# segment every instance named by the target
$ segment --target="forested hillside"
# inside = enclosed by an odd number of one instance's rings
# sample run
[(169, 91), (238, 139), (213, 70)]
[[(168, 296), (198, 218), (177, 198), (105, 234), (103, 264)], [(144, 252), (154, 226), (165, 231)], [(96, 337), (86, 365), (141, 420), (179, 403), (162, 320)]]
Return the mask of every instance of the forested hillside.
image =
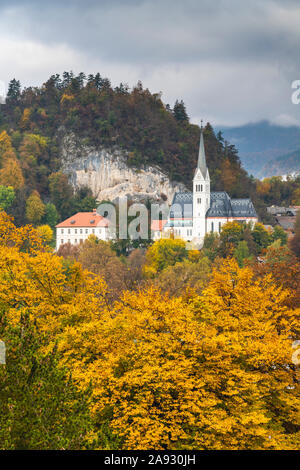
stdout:
[[(77, 211), (94, 209), (96, 201), (88, 188), (75, 191), (61, 171), (60, 133), (72, 131), (92, 146), (120, 147), (127, 150), (129, 165), (138, 168), (146, 164), (158, 165), (173, 178), (190, 187), (198, 153), (199, 127), (190, 124), (184, 104), (177, 101), (173, 109), (140, 85), (130, 91), (123, 84), (113, 90), (107, 78), (65, 75), (53, 76), (43, 87), (22, 90), (18, 80), (11, 81), (6, 104), (1, 107), (0, 150), (0, 340), (6, 344), (5, 367), (0, 367), (0, 449), (24, 449), (186, 450), (297, 449), (299, 445), (299, 371), (293, 357), (293, 342), (299, 340), (300, 258), (300, 212), (295, 225), (295, 236), (288, 247), (288, 236), (280, 226), (268, 231), (262, 224), (226, 223), (219, 234), (207, 233), (202, 250), (188, 250), (185, 241), (171, 237), (140, 246), (139, 241), (117, 240), (105, 242), (92, 235), (80, 244), (63, 244), (56, 253), (53, 248), (53, 228), (57, 221)], [(300, 199), (300, 181), (284, 182), (277, 178), (261, 181), (252, 180), (242, 168), (235, 148), (227, 143), (207, 124), (204, 130), (207, 156), (213, 190), (224, 189), (236, 197), (250, 196), (263, 217), (266, 204)]]
[[(161, 95), (157, 93), (152, 94), (139, 83), (131, 90), (123, 84), (113, 88), (109, 80), (97, 74), (86, 77), (82, 72), (77, 77), (71, 73), (65, 72), (62, 77), (54, 75), (42, 86), (22, 89), (20, 82), (15, 79), (10, 82), (6, 103), (0, 106), (0, 185), (14, 188), (14, 202), (3, 207), (15, 217), (16, 223), (20, 225), (29, 222), (36, 224), (43, 222), (53, 226), (53, 221), (64, 218), (79, 210), (90, 210), (96, 205), (89, 188), (74, 193), (65, 175), (60, 172), (59, 130), (72, 131), (88, 145), (107, 148), (118, 147), (126, 150), (128, 157), (127, 165), (138, 168), (149, 164), (158, 166), (167, 173), (172, 180), (185, 183), (190, 188), (197, 159), (199, 136), (199, 127), (190, 123), (184, 103), (178, 100), (173, 107), (161, 101)], [(204, 129), (207, 158), (213, 190), (225, 190), (233, 197), (251, 197), (261, 218), (269, 222), (265, 209), (265, 194), (257, 191), (257, 183), (243, 169), (235, 147), (224, 140), (221, 133), (215, 134), (209, 122)], [(290, 203), (297, 186), (283, 189), (281, 194), (268, 192), (268, 202), (282, 203), (282, 194), (286, 203)]]

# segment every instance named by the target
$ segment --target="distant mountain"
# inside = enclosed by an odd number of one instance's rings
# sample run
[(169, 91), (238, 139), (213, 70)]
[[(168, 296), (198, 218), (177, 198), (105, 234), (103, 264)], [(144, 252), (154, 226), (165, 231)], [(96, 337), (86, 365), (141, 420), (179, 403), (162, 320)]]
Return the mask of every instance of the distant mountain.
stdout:
[(270, 161), (263, 167), (262, 172), (265, 176), (290, 175), (294, 175), (300, 172), (300, 147), (294, 151), (276, 158)]
[[(293, 126), (283, 127), (271, 124), (267, 121), (261, 121), (256, 123), (251, 123), (238, 127), (229, 127), (217, 128), (216, 131), (222, 130), (224, 139), (238, 147), (239, 155), (245, 169), (256, 177), (261, 178), (268, 176), (272, 176), (272, 171), (276, 171), (278, 175), (274, 161), (278, 158), (281, 160), (287, 158), (287, 164), (280, 163), (280, 168), (284, 168), (285, 173), (294, 171), (294, 167), (297, 162), (291, 155), (300, 148), (300, 127)], [(269, 167), (268, 162), (272, 162)], [(291, 167), (288, 166), (292, 163)]]

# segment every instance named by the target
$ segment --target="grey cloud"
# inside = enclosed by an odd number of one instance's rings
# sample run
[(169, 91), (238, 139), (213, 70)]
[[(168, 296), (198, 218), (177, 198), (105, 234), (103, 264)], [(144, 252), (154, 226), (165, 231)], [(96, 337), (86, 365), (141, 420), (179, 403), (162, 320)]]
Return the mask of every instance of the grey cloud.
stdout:
[(26, 2), (11, 2), (3, 9), (7, 24), (6, 28), (10, 30), (14, 23), (18, 34), (45, 42), (59, 43), (63, 42), (91, 54), (97, 54), (101, 57), (134, 62), (151, 60), (156, 63), (165, 62), (182, 62), (211, 59), (226, 60), (233, 57), (237, 60), (261, 60), (284, 54), (289, 46), (300, 40), (300, 31), (292, 34), (288, 29), (284, 30), (270, 16), (273, 6), (286, 6), (285, 2), (259, 1), (255, 0), (247, 4), (236, 0), (226, 1), (218, 0), (214, 2), (194, 0), (102, 1), (68, 1), (63, 4), (59, 2), (43, 2), (41, 7), (33, 0)]
[[(296, 120), (298, 110), (290, 104), (290, 82), (298, 77), (298, 54), (300, 43), (300, 11), (299, 2), (291, 0), (252, 0), (248, 3), (237, 0), (148, 0), (67, 0), (63, 3), (57, 0), (40, 2), (34, 0), (12, 1), (0, 1), (0, 38), (22, 44), (31, 41), (28, 50), (35, 45), (51, 56), (48, 69), (45, 64), (33, 63), (31, 78), (28, 64), (17, 63), (15, 69), (26, 75), (26, 82), (61, 70), (47, 70), (55, 65), (55, 49), (60, 51), (56, 66), (61, 69), (63, 61), (77, 71), (82, 67), (88, 73), (98, 67), (115, 80), (124, 81), (141, 79), (149, 87), (163, 90), (167, 99), (173, 100), (178, 97), (185, 99), (190, 107), (190, 114), (196, 118), (201, 114), (210, 115), (212, 119), (223, 122), (242, 121), (265, 118), (276, 119), (280, 116), (291, 116)], [(12, 64), (8, 57), (4, 58), (5, 64)]]

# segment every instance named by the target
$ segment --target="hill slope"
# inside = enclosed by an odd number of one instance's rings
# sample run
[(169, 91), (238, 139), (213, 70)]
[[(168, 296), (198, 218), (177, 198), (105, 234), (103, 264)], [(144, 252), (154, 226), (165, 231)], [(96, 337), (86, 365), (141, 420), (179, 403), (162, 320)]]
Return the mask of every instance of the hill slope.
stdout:
[[(112, 150), (116, 148), (125, 151), (128, 166), (138, 170), (149, 165), (159, 167), (172, 181), (181, 182), (191, 189), (193, 174), (197, 160), (200, 130), (198, 126), (190, 124), (183, 102), (176, 102), (173, 109), (163, 103), (159, 94), (152, 94), (139, 83), (132, 91), (122, 83), (117, 88), (112, 88), (109, 80), (98, 75), (86, 77), (82, 74), (75, 76), (71, 73), (65, 72), (62, 77), (54, 74), (42, 87), (22, 89), (20, 83), (14, 79), (10, 84), (6, 104), (0, 106), (0, 131), (5, 132), (10, 140), (10, 157), (4, 150), (0, 156), (0, 183), (8, 184), (10, 180), (8, 166), (14, 165), (25, 182), (18, 187), (17, 206), (13, 209), (19, 223), (24, 223), (25, 202), (33, 190), (37, 190), (44, 202), (50, 201), (55, 204), (61, 219), (77, 208), (85, 209), (81, 204), (82, 198), (89, 202), (88, 206), (96, 203), (90, 198), (94, 196), (89, 189), (83, 194), (74, 195), (73, 189), (60, 173), (63, 167), (62, 155), (59, 136), (61, 129), (78, 136), (84, 144), (90, 148)], [(204, 130), (207, 159), (213, 190), (226, 190), (234, 197), (252, 197), (258, 208), (263, 204), (257, 199), (255, 183), (242, 167), (235, 145), (225, 144), (221, 135), (216, 136), (211, 125), (207, 124)]]

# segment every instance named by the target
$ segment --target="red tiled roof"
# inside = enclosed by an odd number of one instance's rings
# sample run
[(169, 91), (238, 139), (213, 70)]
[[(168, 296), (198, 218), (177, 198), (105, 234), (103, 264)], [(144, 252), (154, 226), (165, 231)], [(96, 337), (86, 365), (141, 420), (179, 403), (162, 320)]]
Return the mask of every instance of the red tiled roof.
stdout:
[(168, 220), (153, 220), (151, 224), (151, 230), (156, 231), (162, 231), (163, 228), (167, 221)]
[(56, 228), (71, 227), (107, 227), (109, 224), (109, 220), (98, 214), (94, 211), (95, 212), (79, 212), (65, 220), (56, 226)]

